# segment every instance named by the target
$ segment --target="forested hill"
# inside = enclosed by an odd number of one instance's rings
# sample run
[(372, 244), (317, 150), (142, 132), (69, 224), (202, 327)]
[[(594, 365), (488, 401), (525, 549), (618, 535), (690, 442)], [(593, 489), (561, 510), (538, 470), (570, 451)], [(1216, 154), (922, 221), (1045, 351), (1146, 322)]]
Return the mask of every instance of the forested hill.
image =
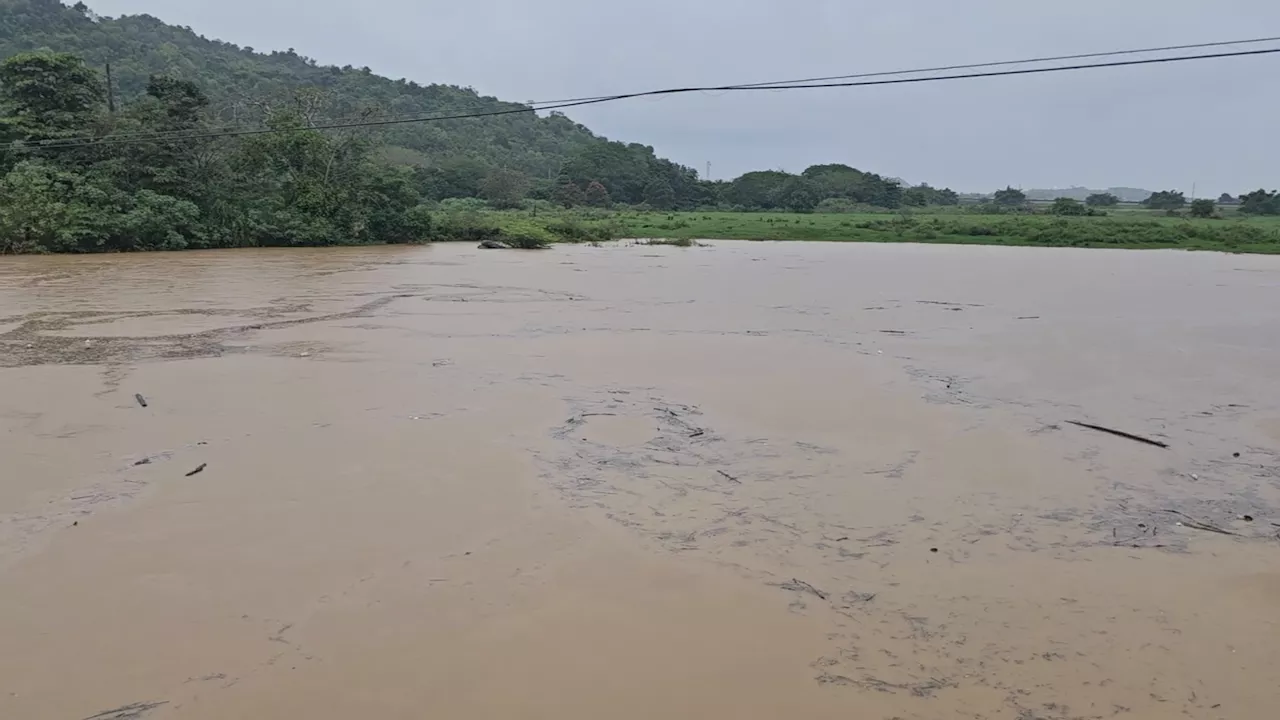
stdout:
[[(68, 7), (57, 0), (0, 0), (0, 252), (69, 252), (414, 241), (482, 236), (490, 229), (460, 222), (454, 198), (496, 209), (626, 206), (661, 210), (708, 208), (809, 212), (956, 204), (956, 193), (923, 185), (907, 188), (898, 181), (841, 164), (815, 165), (798, 174), (776, 171), (749, 172), (730, 182), (701, 181), (694, 170), (656, 156), (651, 146), (608, 141), (562, 115), (540, 117), (522, 105), (481, 96), (466, 88), (383, 78), (364, 68), (322, 66), (292, 51), (264, 53), (209, 39), (149, 16), (98, 17), (83, 2)], [(513, 114), (385, 125), (377, 129), (319, 127), (340, 122), (505, 112)]]
[[(209, 114), (220, 124), (253, 123), (261, 120), (263, 106), (283, 101), (302, 87), (326, 90), (323, 118), (346, 118), (373, 115), (418, 116), (498, 111), (520, 107), (455, 86), (418, 83), (381, 77), (364, 68), (325, 66), (292, 51), (264, 53), (204, 37), (189, 28), (175, 27), (148, 15), (107, 18), (97, 16), (82, 3), (71, 7), (54, 0), (0, 0), (0, 61), (21, 52), (45, 48), (77, 55), (101, 73), (110, 62), (118, 101), (128, 104), (143, 97), (152, 74), (195, 82), (210, 100)], [(394, 158), (420, 164), (458, 163), (514, 169), (539, 179), (558, 173), (564, 161), (586, 148), (605, 145), (605, 141), (563, 115), (541, 118), (529, 112), (499, 117), (406, 125), (382, 131)], [(465, 174), (481, 175), (482, 167), (470, 167)]]

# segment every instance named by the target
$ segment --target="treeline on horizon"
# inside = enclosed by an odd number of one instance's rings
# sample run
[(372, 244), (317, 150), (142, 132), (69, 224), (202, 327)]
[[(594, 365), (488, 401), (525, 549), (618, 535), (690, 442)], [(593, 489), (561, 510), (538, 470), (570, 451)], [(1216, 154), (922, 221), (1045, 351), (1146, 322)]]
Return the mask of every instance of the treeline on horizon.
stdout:
[[(1205, 198), (1188, 200), (1183, 192), (1171, 190), (1151, 193), (1137, 205), (1147, 210), (1161, 211), (1170, 216), (1180, 216), (1185, 208), (1190, 217), (1203, 219), (1220, 218), (1218, 210), (1228, 207), (1243, 215), (1264, 216), (1280, 215), (1280, 193), (1261, 189), (1235, 197), (1225, 192), (1216, 200)], [(1008, 187), (969, 205), (966, 210), (987, 213), (1039, 213), (1062, 216), (1099, 216), (1107, 214), (1107, 210), (1122, 205), (1120, 198), (1109, 192), (1091, 193), (1081, 201), (1073, 197), (1058, 197), (1046, 206), (1038, 207), (1025, 191)]]

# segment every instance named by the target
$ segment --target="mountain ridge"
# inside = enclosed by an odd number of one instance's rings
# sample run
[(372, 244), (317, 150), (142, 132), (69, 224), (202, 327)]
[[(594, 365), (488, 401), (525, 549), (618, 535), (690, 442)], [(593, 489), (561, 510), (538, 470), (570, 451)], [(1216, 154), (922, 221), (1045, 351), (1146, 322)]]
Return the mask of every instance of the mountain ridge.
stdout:
[[(152, 74), (197, 82), (212, 101), (211, 111), (227, 125), (246, 125), (262, 118), (264, 105), (281, 102), (300, 88), (320, 88), (331, 96), (323, 117), (339, 119), (378, 116), (412, 117), (518, 110), (528, 106), (481, 95), (472, 89), (441, 83), (422, 84), (405, 79), (395, 80), (377, 75), (367, 67), (323, 65), (292, 50), (266, 52), (206, 37), (187, 27), (174, 26), (150, 15), (99, 16), (82, 3), (70, 7), (57, 0), (0, 0), (0, 60), (28, 51), (42, 49), (76, 54), (101, 72), (110, 63), (117, 99), (126, 104), (142, 97)], [(446, 159), (472, 158), (489, 166), (515, 169), (537, 178), (555, 174), (569, 155), (608, 141), (559, 113), (542, 118), (531, 112), (494, 117), (407, 125), (383, 130), (387, 143), (409, 150), (399, 159), (416, 164), (429, 164)]]

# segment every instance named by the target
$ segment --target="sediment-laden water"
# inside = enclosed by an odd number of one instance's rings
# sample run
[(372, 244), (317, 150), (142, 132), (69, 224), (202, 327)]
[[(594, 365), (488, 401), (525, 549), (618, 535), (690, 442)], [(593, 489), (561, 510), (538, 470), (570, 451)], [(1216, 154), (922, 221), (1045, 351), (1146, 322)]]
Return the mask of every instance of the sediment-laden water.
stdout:
[[(433, 246), (0, 259), (0, 717), (33, 719), (298, 718), (972, 718), (1022, 720), (1271, 718), (1280, 702), (1280, 289), (1280, 258), (1191, 253), (888, 245), (716, 243), (704, 248), (568, 247), (530, 253)], [(1115, 429), (1169, 446), (1165, 448), (1071, 423)]]

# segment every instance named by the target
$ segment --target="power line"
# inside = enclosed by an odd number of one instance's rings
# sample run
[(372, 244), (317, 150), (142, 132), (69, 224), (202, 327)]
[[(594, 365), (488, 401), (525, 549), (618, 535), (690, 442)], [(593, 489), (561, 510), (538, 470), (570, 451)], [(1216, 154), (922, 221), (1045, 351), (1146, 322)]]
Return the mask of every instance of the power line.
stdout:
[[(825, 84), (829, 80), (887, 77), (949, 70), (1004, 66), (1080, 58), (1129, 55), (1141, 53), (1224, 46), (1280, 41), (1280, 37), (1274, 37), (1082, 54), (920, 69), (889, 71), (776, 82), (764, 82), (701, 88), (679, 88), (604, 96), (598, 96), (535, 102), (509, 110), (436, 117), (404, 114), (375, 121), (358, 121), (336, 120), (328, 124), (304, 129), (335, 129), (508, 115), (540, 110), (551, 110), (639, 97), (698, 92), (714, 92), (762, 89), (800, 89), (919, 82), (1057, 71), (1216, 58), (1273, 52), (1269, 50), (1154, 59), (1128, 62), (1027, 69), (1023, 71), (907, 79), (893, 82)], [(191, 134), (186, 130), (122, 133), (99, 138), (89, 136), (54, 140), (38, 145), (45, 148), (72, 147), (96, 143), (117, 143), (129, 140), (141, 142), (205, 138), (268, 133), (271, 129), (259, 128), (244, 131), (215, 129), (199, 134)]]
[[(896, 76), (1030, 64), (1108, 57), (1171, 51), (1257, 44), (1280, 41), (1280, 36), (1177, 45), (1043, 57), (910, 69), (807, 78), (783, 81), (744, 83), (727, 86), (736, 89), (795, 84)], [(615, 95), (606, 95), (543, 101), (533, 101), (523, 104), (537, 110), (538, 106), (611, 99)], [(421, 117), (405, 113), (391, 118)], [(130, 133), (114, 136), (121, 137), (128, 135), (150, 135), (150, 133)], [(170, 133), (156, 133), (156, 135), (168, 135), (177, 130)], [(334, 122), (345, 122), (339, 119)], [(223, 126), (230, 128), (239, 126)]]
[[(903, 70), (885, 71), (821, 77), (815, 77), (781, 81), (734, 84), (733, 88), (747, 88), (774, 85), (784, 85), (907, 75), (934, 72), (945, 72), (1038, 63), (1055, 62), (1127, 55), (1255, 44), (1280, 41), (1280, 36), (1259, 38), (1179, 45), (1043, 57), (1016, 60), (975, 63)], [(534, 102), (529, 105), (552, 104), (600, 99), (611, 96), (595, 96)]]
[[(766, 84), (698, 89), (686, 89), (679, 92), (735, 90), (770, 90), (836, 88), (918, 83), (940, 81), (1013, 76), (1106, 68), (1125, 67), (1180, 62), (1265, 55), (1280, 53), (1280, 47), (1267, 49), (1198, 55), (1073, 65), (978, 73), (857, 82)], [(652, 93), (641, 93), (622, 97), (636, 97), (652, 94), (664, 94), (663, 90)]]
[[(191, 133), (192, 129), (182, 129), (178, 130), (153, 130), (113, 133), (107, 136), (78, 136), (51, 140), (40, 147), (55, 147), (64, 142), (92, 141), (130, 139), (137, 139), (141, 141), (154, 141), (158, 142), (175, 138), (180, 139), (187, 133)], [(368, 119), (372, 115), (378, 115), (382, 119), (424, 119), (420, 113), (396, 113), (383, 115), (374, 108), (358, 113), (330, 119), (328, 123), (358, 123)], [(500, 101), (501, 104), (517, 106), (510, 114), (515, 114), (541, 108), (531, 108), (530, 104)], [(231, 131), (240, 129), (241, 125), (237, 124), (214, 126), (202, 129), (206, 132), (215, 132), (219, 133), (223, 130)], [(313, 129), (308, 127), (296, 130)]]
[[(840, 82), (808, 82), (671, 88), (581, 99), (537, 107), (525, 106), (503, 110), (439, 116), (424, 116), (313, 125), (305, 128), (260, 128), (247, 130), (202, 132), (161, 138), (165, 140), (190, 140), (223, 137), (251, 136), (303, 130), (325, 130), (380, 127), (414, 123), (483, 118), (571, 108), (629, 99), (707, 92), (786, 90), (863, 87), (927, 83), (971, 79), (1002, 77), (1099, 69), (1266, 55), (1280, 53), (1280, 48), (1265, 49), (1196, 55), (1119, 61), (974, 73)], [(107, 136), (99, 138), (69, 138), (36, 143), (13, 142), (0, 146), (7, 149), (22, 147), (53, 148), (70, 148), (101, 144), (128, 144), (154, 141), (149, 139), (125, 136)]]

